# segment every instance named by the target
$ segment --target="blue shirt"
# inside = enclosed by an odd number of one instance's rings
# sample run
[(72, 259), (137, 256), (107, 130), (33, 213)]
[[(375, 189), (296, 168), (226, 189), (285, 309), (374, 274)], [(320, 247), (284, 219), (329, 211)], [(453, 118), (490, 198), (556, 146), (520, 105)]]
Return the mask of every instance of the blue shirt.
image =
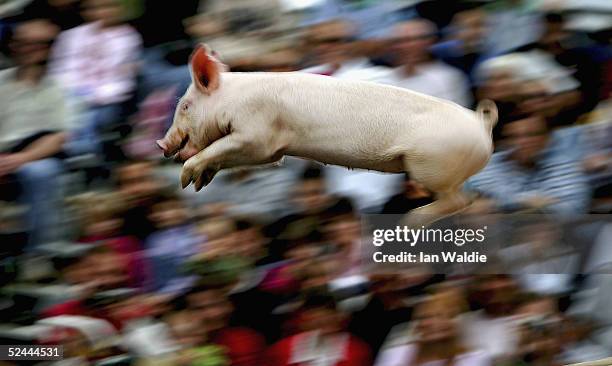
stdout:
[(198, 245), (202, 240), (196, 235), (193, 227), (189, 225), (184, 225), (170, 228), (158, 231), (152, 234), (147, 238), (146, 243), (145, 255), (151, 266), (151, 281), (146, 288), (150, 291), (154, 291), (162, 293), (170, 294), (182, 293), (189, 289), (194, 281), (194, 277), (184, 274), (182, 270), (187, 259), (198, 252)]

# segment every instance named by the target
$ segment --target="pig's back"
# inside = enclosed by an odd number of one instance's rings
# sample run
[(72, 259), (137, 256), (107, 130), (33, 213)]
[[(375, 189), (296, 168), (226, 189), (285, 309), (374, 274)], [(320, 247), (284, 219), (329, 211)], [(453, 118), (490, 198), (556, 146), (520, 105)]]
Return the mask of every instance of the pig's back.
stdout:
[(288, 125), (299, 136), (291, 153), (330, 163), (368, 169), (376, 169), (389, 160), (388, 171), (402, 171), (402, 166), (396, 161), (398, 156), (410, 151), (418, 153), (426, 145), (448, 146), (455, 144), (472, 144), (474, 138), (485, 138), (482, 121), (478, 121), (474, 112), (451, 102), (399, 88), (369, 82), (342, 80), (324, 76), (293, 72), (289, 73), (253, 73), (249, 75), (267, 93), (274, 94)]
[(442, 128), (452, 129), (470, 127), (484, 127), (479, 123), (474, 123), (475, 113), (453, 102), (397, 87), (369, 82), (336, 79), (332, 77), (299, 73), (287, 73), (289, 82), (282, 94), (289, 96), (288, 104), (292, 104), (301, 112), (315, 111), (319, 109), (326, 112), (319, 119), (327, 125), (334, 124), (338, 121), (344, 121), (344, 128), (360, 130), (370, 127), (385, 127), (389, 132), (389, 136), (397, 136), (398, 131), (409, 131), (413, 132), (430, 127), (437, 129)]

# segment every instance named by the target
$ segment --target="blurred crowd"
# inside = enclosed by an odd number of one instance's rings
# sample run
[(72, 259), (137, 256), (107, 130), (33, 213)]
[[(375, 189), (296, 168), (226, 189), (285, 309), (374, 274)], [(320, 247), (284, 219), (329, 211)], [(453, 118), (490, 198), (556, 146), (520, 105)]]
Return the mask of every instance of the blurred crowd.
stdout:
[[(371, 365), (482, 366), (557, 365), (612, 357), (612, 275), (602, 274), (612, 263), (612, 132), (612, 32), (612, 3), (605, 0), (574, 1), (570, 0), (179, 0), (0, 0), (0, 344), (63, 344), (65, 358), (56, 365)], [(403, 214), (432, 201), (431, 193), (409, 176), (353, 170), (286, 157), (281, 165), (222, 172), (200, 193), (179, 190), (180, 164), (166, 160), (154, 144), (171, 124), (176, 103), (190, 83), (189, 56), (196, 43), (205, 41), (233, 71), (306, 72), (391, 85), (450, 100), (471, 109), (483, 98), (496, 101), (500, 119), (493, 133), (497, 148), (487, 167), (468, 181), (464, 189), (474, 202), (466, 211), (479, 214), (537, 213), (553, 219), (599, 213), (575, 234), (590, 244), (573, 273), (462, 275), (404, 271), (367, 272), (360, 257), (361, 219), (366, 214)], [(527, 242), (555, 241), (544, 228), (528, 231)]]

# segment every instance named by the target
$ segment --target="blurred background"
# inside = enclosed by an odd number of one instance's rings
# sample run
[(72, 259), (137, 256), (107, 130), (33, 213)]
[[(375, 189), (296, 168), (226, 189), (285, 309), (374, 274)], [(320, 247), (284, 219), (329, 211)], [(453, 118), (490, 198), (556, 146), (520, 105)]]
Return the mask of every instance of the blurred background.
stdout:
[[(557, 365), (612, 357), (612, 275), (601, 274), (612, 262), (612, 193), (612, 146), (611, 59), (612, 3), (608, 0), (387, 0), (45, 0), (0, 0), (0, 344), (63, 344), (65, 365), (428, 365)], [(432, 201), (431, 193), (409, 177), (318, 165), (287, 157), (280, 166), (223, 172), (201, 193), (179, 190), (180, 164), (165, 160), (154, 144), (171, 124), (176, 102), (190, 83), (188, 57), (197, 42), (207, 42), (233, 71), (299, 71), (388, 84), (447, 99), (472, 109), (483, 97), (496, 101), (501, 116), (495, 130), (496, 151), (488, 166), (466, 183), (465, 190), (475, 201), (467, 211), (480, 214), (538, 213), (551, 219), (591, 214), (592, 220), (573, 231), (588, 247), (573, 264), (572, 275), (549, 266), (532, 275), (448, 275), (413, 271), (366, 272), (359, 256), (361, 216), (375, 213), (402, 214)], [(524, 230), (523, 242), (542, 248), (560, 238), (547, 226), (531, 225)]]

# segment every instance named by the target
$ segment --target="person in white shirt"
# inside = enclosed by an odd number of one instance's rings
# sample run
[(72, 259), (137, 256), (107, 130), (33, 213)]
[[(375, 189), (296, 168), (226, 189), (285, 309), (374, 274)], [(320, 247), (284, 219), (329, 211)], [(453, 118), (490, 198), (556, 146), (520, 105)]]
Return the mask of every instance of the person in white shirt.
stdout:
[(424, 19), (416, 19), (400, 23), (396, 26), (392, 40), (392, 50), (396, 61), (398, 65), (393, 71), (391, 84), (395, 86), (408, 89), (425, 94), (452, 101), (466, 107), (471, 107), (472, 99), (468, 81), (461, 71), (433, 58), (429, 51), (436, 41), (436, 26)]
[(85, 103), (91, 114), (90, 122), (84, 128), (83, 136), (93, 139), (92, 143), (96, 145), (97, 134), (105, 127), (117, 121), (121, 116), (125, 102), (131, 98), (136, 88), (137, 63), (140, 53), (142, 42), (139, 33), (130, 26), (121, 22), (122, 9), (118, 0), (86, 0), (83, 5), (83, 17), (87, 23), (61, 33), (54, 44), (50, 66), (50, 72), (69, 93)]
[(515, 313), (515, 300), (519, 293), (519, 289), (513, 277), (508, 275), (487, 275), (474, 278), (476, 282), (472, 285), (471, 302), (480, 308), (463, 315), (461, 321), (460, 334), (463, 341), (467, 346), (484, 351), (497, 362), (504, 362), (517, 355), (520, 340), (520, 336), (518, 319)]
[(409, 328), (408, 340), (384, 348), (376, 360), (375, 366), (492, 366), (489, 356), (481, 350), (467, 348), (462, 344), (459, 330), (460, 326), (459, 318), (461, 311), (461, 305), (453, 291), (446, 291), (442, 290), (427, 298), (415, 308), (415, 320)]

